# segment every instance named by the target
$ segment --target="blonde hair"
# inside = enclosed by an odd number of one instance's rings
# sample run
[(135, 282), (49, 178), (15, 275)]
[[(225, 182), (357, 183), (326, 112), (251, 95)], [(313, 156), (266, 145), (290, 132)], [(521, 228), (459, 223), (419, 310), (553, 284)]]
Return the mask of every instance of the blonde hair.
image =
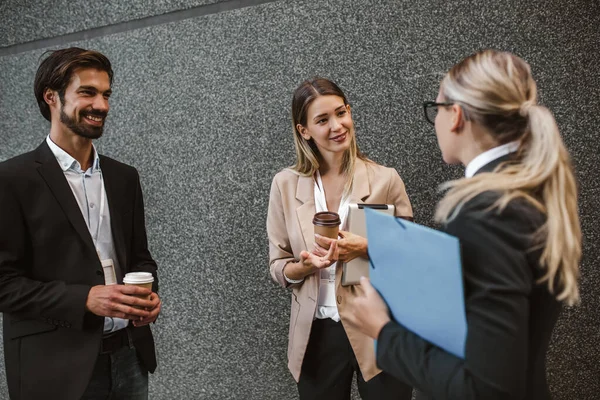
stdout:
[(453, 67), (441, 82), (441, 93), (445, 101), (455, 102), (463, 108), (465, 118), (481, 125), (501, 144), (516, 140), (520, 142), (516, 161), (499, 166), (493, 173), (480, 173), (469, 179), (460, 179), (445, 183), (441, 188), (449, 189), (436, 210), (436, 221), (447, 222), (456, 216), (464, 204), (483, 192), (492, 191), (500, 195), (492, 207), (501, 211), (512, 200), (520, 198), (525, 200), (546, 216), (545, 221), (534, 236), (543, 251), (539, 260), (544, 272), (538, 283), (547, 282), (549, 291), (556, 295), (557, 299), (571, 305), (579, 301), (578, 279), (581, 254), (581, 230), (578, 215), (576, 183), (569, 155), (563, 143), (555, 120), (549, 109), (538, 104), (536, 84), (531, 75), (530, 66), (522, 59), (509, 53), (492, 50), (484, 50), (468, 57)]
[[(294, 92), (292, 102), (292, 126), (294, 134), (294, 140), (296, 156), (296, 163), (290, 169), (303, 176), (312, 176), (319, 170), (321, 155), (313, 139), (305, 140), (297, 129), (297, 125), (307, 126), (307, 112), (310, 105), (318, 96), (332, 95), (337, 96), (342, 98), (345, 106), (349, 105), (347, 98), (341, 89), (333, 82), (324, 78), (314, 78), (304, 81)], [(342, 161), (342, 171), (347, 178), (347, 180), (344, 190), (344, 194), (350, 193), (351, 188), (356, 159), (358, 158), (364, 161), (369, 161), (360, 151), (357, 144), (355, 132), (350, 139), (350, 146), (344, 153)]]

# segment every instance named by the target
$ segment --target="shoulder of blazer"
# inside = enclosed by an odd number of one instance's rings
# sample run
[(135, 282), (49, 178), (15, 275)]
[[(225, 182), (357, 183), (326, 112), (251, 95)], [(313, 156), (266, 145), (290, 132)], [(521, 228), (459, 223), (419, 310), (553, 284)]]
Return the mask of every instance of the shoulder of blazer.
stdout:
[[(367, 183), (371, 188), (383, 186), (388, 188), (396, 180), (395, 177), (396, 171), (394, 168), (385, 166), (372, 161), (357, 160), (357, 171), (363, 168)], [(359, 175), (355, 174), (355, 179), (357, 179)]]
[(111, 168), (129, 172), (132, 173), (137, 173), (137, 169), (134, 167), (130, 165), (126, 164), (104, 155), (100, 154), (99, 153), (100, 162), (100, 166), (102, 169), (102, 167), (107, 165)]
[(273, 183), (277, 186), (280, 192), (288, 196), (293, 196), (304, 203), (313, 198), (313, 182), (312, 177), (302, 176), (295, 171), (289, 168), (286, 168), (277, 173), (273, 179)]
[(472, 219), (493, 221), (497, 224), (501, 225), (514, 223), (521, 224), (523, 231), (534, 232), (544, 224), (546, 218), (544, 214), (537, 209), (530, 203), (522, 198), (512, 199), (501, 211), (497, 208), (491, 208), (500, 196), (499, 192), (487, 191), (479, 194), (465, 204), (464, 205), (455, 219), (459, 221), (463, 218), (472, 218)]
[(100, 166), (101, 170), (107, 171), (108, 170), (114, 173), (117, 173), (118, 175), (127, 179), (138, 179), (139, 174), (136, 168), (127, 164), (123, 163), (111, 158), (104, 155), (99, 154), (100, 162)]
[(299, 178), (301, 177), (301, 175), (289, 168), (285, 168), (277, 173), (272, 180), (277, 183), (279, 187), (283, 186), (288, 185), (295, 187)]
[(37, 161), (37, 155), (39, 148), (38, 149), (22, 154), (16, 156), (1, 162), (0, 163), (0, 172), (9, 172), (14, 175), (14, 174), (19, 172), (23, 168), (33, 166), (32, 162)]

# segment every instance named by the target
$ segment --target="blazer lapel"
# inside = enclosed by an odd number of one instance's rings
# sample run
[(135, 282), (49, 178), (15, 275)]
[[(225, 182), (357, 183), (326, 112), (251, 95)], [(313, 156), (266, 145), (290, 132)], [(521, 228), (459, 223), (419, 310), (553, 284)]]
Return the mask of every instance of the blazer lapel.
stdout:
[(360, 203), (364, 202), (366, 198), (370, 195), (370, 184), (367, 169), (366, 163), (360, 159), (356, 159), (355, 166), (352, 189), (350, 197), (350, 203)]
[(121, 270), (117, 277), (120, 283), (122, 278), (127, 271), (127, 261), (125, 257), (125, 242), (123, 236), (122, 222), (120, 214), (118, 211), (118, 203), (117, 199), (120, 194), (119, 192), (117, 183), (119, 178), (118, 172), (113, 169), (111, 164), (107, 162), (105, 157), (100, 154), (100, 168), (102, 172), (103, 182), (106, 192), (108, 209), (110, 216), (112, 237), (119, 264)]
[(87, 226), (71, 189), (54, 155), (45, 141), (36, 149), (36, 162), (40, 164), (38, 167), (38, 171), (47, 184), (72, 225), (76, 231), (88, 246), (95, 251), (95, 247)]
[(313, 250), (314, 238), (314, 229), (312, 223), (313, 217), (316, 211), (314, 196), (314, 180), (312, 177), (300, 176), (299, 175), (296, 192), (296, 198), (303, 204), (296, 209), (299, 224), (301, 228), (303, 237), (307, 251)]

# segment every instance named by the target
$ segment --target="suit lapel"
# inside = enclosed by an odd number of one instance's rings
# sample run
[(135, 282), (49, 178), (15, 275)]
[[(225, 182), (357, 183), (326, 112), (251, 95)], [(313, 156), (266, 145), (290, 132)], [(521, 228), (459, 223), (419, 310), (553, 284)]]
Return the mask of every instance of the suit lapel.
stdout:
[(127, 269), (126, 267), (125, 250), (121, 217), (117, 206), (118, 202), (117, 199), (120, 193), (117, 186), (118, 178), (118, 171), (115, 171), (112, 165), (108, 162), (104, 156), (100, 156), (100, 166), (103, 178), (103, 183), (106, 191), (108, 211), (110, 215), (111, 229), (115, 249), (121, 270), (117, 277), (120, 282)]
[(95, 247), (79, 206), (76, 201), (72, 191), (54, 155), (45, 141), (36, 149), (36, 162), (40, 164), (38, 167), (38, 171), (50, 189), (72, 225), (85, 243), (89, 247), (95, 251)]
[(296, 198), (303, 204), (296, 209), (298, 219), (302, 232), (303, 238), (305, 243), (305, 247), (309, 252), (313, 249), (314, 239), (314, 229), (312, 224), (312, 220), (316, 210), (314, 198), (314, 179), (311, 177), (299, 176), (296, 191)]
[(355, 166), (352, 189), (350, 197), (350, 203), (360, 203), (364, 202), (366, 198), (370, 195), (370, 184), (367, 169), (366, 163), (360, 159), (356, 159)]

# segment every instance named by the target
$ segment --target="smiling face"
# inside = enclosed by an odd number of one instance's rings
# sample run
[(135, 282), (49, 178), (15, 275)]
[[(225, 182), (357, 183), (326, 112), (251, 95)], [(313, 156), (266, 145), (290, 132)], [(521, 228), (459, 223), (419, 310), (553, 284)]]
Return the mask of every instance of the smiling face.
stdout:
[(96, 139), (102, 136), (104, 124), (106, 118), (109, 110), (109, 98), (111, 94), (110, 80), (107, 72), (95, 69), (78, 69), (73, 72), (70, 82), (65, 91), (63, 96), (60, 96), (60, 121), (64, 127), (79, 136), (90, 139)]
[(329, 153), (339, 153), (347, 150), (350, 146), (352, 137), (354, 136), (354, 124), (352, 119), (349, 105), (345, 104), (342, 97), (334, 95), (320, 95), (309, 105), (306, 116), (306, 126), (298, 124), (297, 129), (305, 140), (313, 140), (322, 155)]

